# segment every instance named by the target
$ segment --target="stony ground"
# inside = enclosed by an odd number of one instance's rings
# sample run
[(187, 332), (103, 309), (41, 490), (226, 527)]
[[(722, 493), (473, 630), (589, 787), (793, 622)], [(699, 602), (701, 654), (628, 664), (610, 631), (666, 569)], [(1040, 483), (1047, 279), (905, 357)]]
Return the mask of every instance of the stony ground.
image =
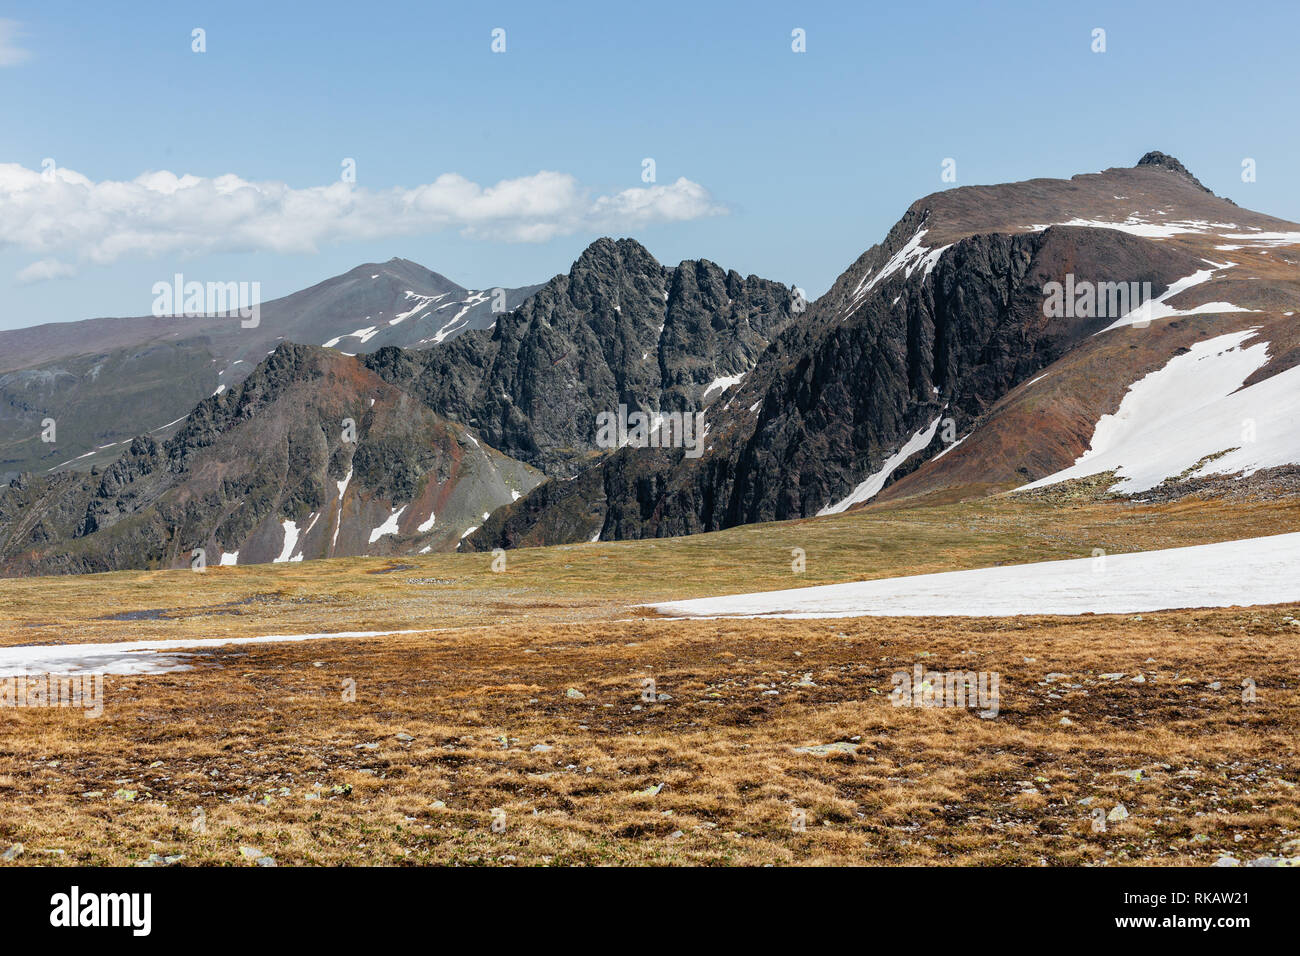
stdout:
[[(56, 709), (0, 710), (0, 857), (12, 865), (51, 863), (182, 865), (704, 863), (1202, 864), (1299, 858), (1300, 606), (1064, 618), (663, 621), (633, 607), (637, 602), (735, 591), (1161, 546), (1300, 529), (1294, 503), (1184, 501), (1155, 507), (1108, 501), (1070, 507), (1000, 499), (921, 512), (867, 512), (692, 538), (516, 552), (496, 574), (488, 554), (13, 581), (0, 583), (0, 644), (416, 628), (416, 635), (222, 648), (192, 659), (188, 672), (107, 678), (103, 717)], [(984, 718), (975, 709), (894, 706), (894, 674), (922, 669), (999, 675), (998, 714)], [(794, 577), (790, 550), (804, 548), (808, 570)]]

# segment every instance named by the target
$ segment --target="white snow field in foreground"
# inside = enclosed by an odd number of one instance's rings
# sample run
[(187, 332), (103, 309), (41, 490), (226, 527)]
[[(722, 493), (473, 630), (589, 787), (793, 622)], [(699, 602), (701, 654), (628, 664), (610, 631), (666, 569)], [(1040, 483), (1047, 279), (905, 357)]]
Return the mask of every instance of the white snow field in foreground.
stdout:
[(1268, 342), (1243, 345), (1255, 332), (1247, 329), (1195, 343), (1190, 349), (1131, 385), (1114, 414), (1100, 417), (1087, 451), (1070, 467), (1016, 489), (1026, 490), (1114, 470), (1118, 479), (1111, 490), (1130, 495), (1150, 489), (1215, 455), (1187, 477), (1203, 477), (1213, 474), (1250, 474), (1262, 468), (1300, 463), (1300, 365), (1243, 388), (1244, 381), (1268, 362)]
[[(33, 674), (74, 674), (89, 673), (124, 675), (166, 673), (191, 669), (183, 660), (205, 650), (219, 646), (298, 642), (329, 639), (364, 638), (416, 633), (421, 631), (400, 630), (396, 631), (320, 633), (297, 635), (274, 635), (240, 638), (150, 640), (123, 642), (0, 647), (0, 678)], [(183, 649), (191, 653), (158, 653)]]
[(1008, 616), (1040, 614), (1129, 613), (1185, 608), (1246, 606), (1300, 601), (1300, 532), (1206, 545), (895, 578), (647, 605), (665, 615), (683, 617), (829, 618), (867, 616)]

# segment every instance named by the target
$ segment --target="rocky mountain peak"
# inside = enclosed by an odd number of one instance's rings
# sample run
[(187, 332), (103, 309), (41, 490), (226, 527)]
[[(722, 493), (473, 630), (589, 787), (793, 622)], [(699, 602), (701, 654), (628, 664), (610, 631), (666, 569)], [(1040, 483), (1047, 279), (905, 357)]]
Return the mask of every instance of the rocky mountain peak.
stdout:
[(610, 267), (622, 267), (637, 270), (647, 267), (659, 268), (659, 263), (645, 247), (635, 240), (629, 238), (613, 239), (609, 237), (601, 237), (588, 245), (574, 262), (570, 272), (594, 268), (600, 271), (606, 271)]
[(1211, 190), (1206, 187), (1176, 158), (1160, 151), (1152, 150), (1143, 155), (1135, 167), (1154, 166), (1170, 170), (1183, 176), (1205, 192), (1213, 194)]

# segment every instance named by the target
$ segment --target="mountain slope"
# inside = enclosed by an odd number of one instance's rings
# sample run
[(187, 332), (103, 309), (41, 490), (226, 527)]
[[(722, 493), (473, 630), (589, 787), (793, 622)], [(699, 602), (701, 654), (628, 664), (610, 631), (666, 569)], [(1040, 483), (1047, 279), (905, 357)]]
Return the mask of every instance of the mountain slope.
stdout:
[[(811, 308), (806, 320), (791, 326), (764, 352), (753, 371), (708, 412), (709, 447), (698, 461), (670, 451), (620, 449), (565, 486), (550, 483), (496, 515), (465, 543), (470, 548), (695, 533), (756, 521), (803, 517), (911, 494), (961, 496), (1009, 488), (1069, 467), (1086, 448), (1099, 418), (1115, 411), (1132, 383), (1210, 335), (1259, 326), (1270, 342), (1269, 359), (1252, 373), (1270, 377), (1295, 362), (1295, 327), (1289, 316), (1300, 300), (1295, 257), (1300, 228), (1215, 198), (1172, 158), (1150, 153), (1135, 167), (1059, 180), (949, 190), (915, 202), (882, 244), (863, 254)], [(1149, 325), (1117, 324), (1118, 314), (1045, 315), (1045, 290), (1068, 277), (1076, 283), (1150, 283), (1152, 296), (1166, 296)], [(1049, 400), (1024, 402), (1032, 387), (1052, 389)], [(1300, 457), (1300, 436), (1282, 439)]]
[(728, 383), (743, 378), (773, 338), (797, 317), (790, 289), (772, 281), (725, 271), (710, 261), (690, 261), (666, 268), (636, 241), (600, 239), (583, 252), (567, 274), (554, 277), (518, 309), (500, 317), (493, 330), (465, 334), (444, 348), (419, 352), (383, 349), (367, 357), (366, 364), (382, 377), (420, 396), (429, 406), (476, 429), (492, 445), (551, 474), (568, 477), (597, 451), (597, 414), (616, 413), (620, 405), (650, 414), (699, 410), (716, 400)]
[(356, 358), (310, 346), (282, 345), (236, 388), (203, 400), (169, 441), (138, 437), (111, 467), (86, 474), (69, 472), (19, 478), (0, 492), (0, 570), (24, 574), (190, 566), (196, 549), (204, 549), (207, 563), (250, 563), (359, 554), (381, 554), (454, 549), (467, 529), (481, 523), (486, 514), (530, 489), (542, 479), (536, 471), (501, 454), (365, 369)]
[[(387, 345), (420, 348), (434, 347), (470, 329), (488, 328), (500, 310), (517, 307), (537, 286), (503, 290), (496, 302), (491, 290), (474, 292), (408, 260), (394, 259), (382, 264), (366, 264), (294, 294), (262, 304), (256, 327), (245, 328), (240, 318), (216, 316), (109, 318), (46, 325), (0, 333), (0, 476), (7, 480), (19, 471), (42, 471), (65, 467), (83, 470), (112, 461), (134, 436), (147, 432), (162, 438), (202, 398), (237, 384), (282, 340), (324, 345), (349, 353), (369, 352)], [(57, 423), (55, 443), (42, 442), (42, 422), (49, 417)]]
[[(89, 472), (22, 476), (0, 491), (0, 574), (184, 566), (195, 548), (204, 548), (209, 562), (258, 562), (346, 555), (452, 550), (495, 510), (527, 493), (544, 478), (537, 468), (564, 475), (597, 453), (595, 414), (621, 404), (652, 413), (700, 408), (744, 375), (775, 334), (795, 319), (790, 289), (774, 282), (727, 272), (707, 261), (663, 267), (637, 242), (604, 240), (593, 243), (573, 265), (510, 313), (448, 311), (439, 328), (456, 334), (433, 349), (386, 347), (371, 355), (354, 357), (341, 350), (283, 343), (235, 384), (201, 400), (169, 438), (153, 433), (103, 451), (117, 458), (108, 468), (89, 461)], [(438, 306), (425, 304), (395, 326), (412, 330), (433, 319)], [(345, 417), (356, 422), (357, 444), (340, 438)], [(349, 287), (364, 289), (369, 277), (358, 274)], [(315, 308), (310, 302), (296, 306), (305, 315)]]

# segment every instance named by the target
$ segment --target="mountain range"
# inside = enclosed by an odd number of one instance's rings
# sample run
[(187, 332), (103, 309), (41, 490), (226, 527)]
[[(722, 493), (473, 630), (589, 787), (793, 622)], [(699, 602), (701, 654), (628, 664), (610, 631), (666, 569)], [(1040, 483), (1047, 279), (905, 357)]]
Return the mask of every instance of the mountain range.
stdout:
[[(246, 328), (238, 317), (154, 315), (47, 324), (0, 333), (0, 476), (6, 482), (22, 471), (42, 472), (68, 468), (85, 471), (114, 461), (136, 435), (170, 436), (200, 400), (240, 383), (281, 342), (321, 345), (357, 355), (390, 345), (419, 349), (441, 344), (468, 330), (488, 328), (499, 312), (516, 307), (539, 287), (505, 289), (494, 304), (493, 290), (468, 290), (445, 277), (407, 260), (394, 259), (382, 264), (369, 263), (291, 295), (261, 304), (256, 326)], [(57, 442), (42, 442), (42, 422), (47, 418), (55, 420)]]
[[(599, 239), (549, 283), (494, 294), (469, 291), (404, 259), (363, 267), (264, 306), (256, 330), (225, 319), (104, 319), (0, 333), (0, 467), (15, 473), (0, 493), (0, 574), (23, 574), (189, 566), (199, 553), (209, 565), (526, 546), (688, 534), (903, 502), (932, 503), (997, 493), (1173, 495), (1225, 485), (1294, 490), (1300, 454), (1300, 341), (1293, 316), (1300, 300), (1300, 225), (1246, 210), (1210, 192), (1176, 159), (1153, 151), (1131, 168), (994, 186), (952, 188), (920, 199), (814, 303), (789, 286), (698, 260), (665, 267), (633, 239)], [(643, 413), (652, 433), (670, 439), (673, 414), (701, 415), (703, 447), (695, 454), (669, 440), (602, 448), (599, 416)], [(58, 442), (40, 442), (42, 419), (58, 421)]]

